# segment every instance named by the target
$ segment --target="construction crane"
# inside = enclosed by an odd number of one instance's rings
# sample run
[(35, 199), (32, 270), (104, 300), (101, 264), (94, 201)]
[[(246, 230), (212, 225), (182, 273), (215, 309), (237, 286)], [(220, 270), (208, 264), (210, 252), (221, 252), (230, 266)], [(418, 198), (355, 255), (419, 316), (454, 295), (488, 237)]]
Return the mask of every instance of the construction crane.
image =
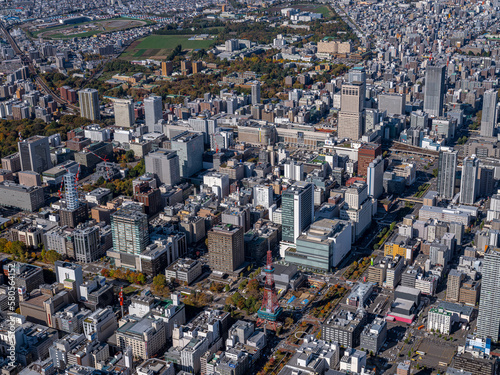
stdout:
[(106, 180), (109, 181), (111, 180), (109, 168), (108, 162), (109, 164), (109, 160), (106, 156), (102, 157), (94, 152), (89, 150), (88, 148), (84, 148), (84, 152), (85, 151), (92, 154), (97, 157), (105, 163), (106, 173)]

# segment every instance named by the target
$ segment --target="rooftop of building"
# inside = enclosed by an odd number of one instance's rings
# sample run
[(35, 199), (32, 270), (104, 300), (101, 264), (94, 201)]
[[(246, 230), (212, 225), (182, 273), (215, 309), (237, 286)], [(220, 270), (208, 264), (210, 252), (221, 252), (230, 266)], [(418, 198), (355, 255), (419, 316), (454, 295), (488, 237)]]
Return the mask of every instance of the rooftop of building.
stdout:
[(345, 310), (341, 310), (337, 313), (334, 312), (326, 321), (326, 325), (346, 329), (353, 331), (361, 322), (366, 316), (366, 311), (362, 309), (358, 309), (356, 312)]

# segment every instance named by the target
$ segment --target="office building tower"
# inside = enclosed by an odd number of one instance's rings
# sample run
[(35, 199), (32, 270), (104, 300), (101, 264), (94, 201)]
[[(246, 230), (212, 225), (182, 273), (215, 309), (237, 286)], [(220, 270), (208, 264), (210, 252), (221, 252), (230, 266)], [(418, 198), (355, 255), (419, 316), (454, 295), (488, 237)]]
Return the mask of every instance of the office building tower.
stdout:
[(113, 246), (113, 251), (135, 255), (141, 254), (146, 248), (149, 242), (148, 218), (146, 214), (142, 212), (142, 206), (135, 204), (130, 204), (116, 212), (111, 217), (111, 223)]
[(210, 188), (211, 188), (212, 192), (216, 194), (220, 200), (229, 195), (230, 190), (229, 185), (230, 185), (229, 180), (229, 175), (217, 172), (207, 172), (203, 177), (203, 184)]
[(18, 148), (22, 171), (31, 171), (41, 173), (53, 167), (50, 155), (50, 147), (47, 137), (39, 136), (37, 135), (18, 142)]
[(445, 88), (445, 65), (438, 66), (427, 66), (425, 78), (424, 111), (430, 115), (438, 117), (443, 115), (443, 107)]
[(429, 119), (428, 118), (428, 114), (419, 110), (417, 111), (413, 111), (410, 116), (410, 126), (411, 128), (424, 129), (428, 128)]
[(162, 110), (162, 98), (159, 96), (150, 96), (144, 99), (145, 123), (147, 127), (149, 132), (154, 132), (155, 126), (159, 121), (163, 119)]
[[(134, 315), (129, 315), (120, 320), (120, 326), (116, 332), (116, 339), (117, 345), (122, 351), (131, 350), (134, 358), (139, 358), (143, 360), (157, 356), (159, 352), (164, 346), (167, 338), (166, 334), (167, 326), (162, 319), (154, 318), (149, 316), (141, 318)], [(164, 373), (154, 371), (160, 368), (156, 364), (155, 369), (151, 368), (144, 374), (159, 375)]]
[(438, 177), (437, 186), (438, 194), (442, 197), (448, 199), (453, 198), (454, 194), (455, 183), (455, 179), (457, 164), (457, 151), (447, 150), (445, 151), (440, 151), (439, 155), (438, 170)]
[(133, 99), (115, 99), (113, 104), (114, 104), (115, 121), (115, 125), (121, 127), (125, 127), (129, 128), (132, 127), (135, 121), (134, 103)]
[(219, 225), (215, 225), (208, 233), (208, 241), (209, 263), (212, 270), (227, 273), (232, 273), (240, 267), (244, 261), (244, 231), (242, 227), (229, 224), (221, 224)]
[(251, 86), (251, 104), (254, 105), (259, 104), (261, 101), (261, 88), (260, 83), (256, 83)]
[(83, 228), (78, 228), (72, 233), (73, 237), (73, 243), (76, 261), (84, 263), (89, 263), (94, 262), (98, 260), (104, 255), (101, 246), (101, 240), (99, 227), (95, 226)]
[(461, 182), (460, 195), (460, 203), (465, 204), (474, 204), (475, 201), (478, 194), (479, 188), (478, 169), (479, 171), (479, 159), (475, 156), (477, 155), (473, 155), (465, 158), (463, 162)]
[(363, 177), (367, 176), (367, 171), (369, 164), (373, 162), (373, 160), (382, 155), (382, 145), (375, 143), (363, 143), (358, 149), (358, 176), (363, 176)]
[(171, 61), (166, 61), (161, 63), (162, 75), (165, 76), (169, 76), (172, 74), (173, 70), (173, 65)]
[(448, 276), (447, 284), (446, 299), (452, 302), (458, 302), (460, 298), (460, 289), (464, 280), (466, 275), (462, 272), (455, 269), (451, 269)]
[(273, 204), (273, 191), (272, 186), (268, 185), (257, 185), (253, 187), (253, 202), (255, 207), (261, 206), (267, 209)]
[(363, 112), (366, 93), (366, 75), (363, 69), (354, 68), (349, 73), (349, 83), (342, 85), (341, 96), (341, 108), (338, 121), (338, 138), (341, 139), (346, 138), (354, 140), (358, 140), (362, 136), (363, 132), (362, 126), (363, 120), (362, 112)]
[(78, 92), (80, 107), (80, 116), (95, 121), (100, 120), (100, 111), (98, 90), (94, 89), (87, 88), (79, 91)]
[(372, 161), (369, 165), (367, 169), (367, 178), (368, 192), (368, 196), (378, 199), (383, 192), (383, 184), (384, 164), (383, 157), (379, 156)]
[(304, 178), (304, 166), (302, 162), (297, 162), (294, 160), (288, 160), (284, 165), (284, 174), (285, 178), (292, 180), (298, 181), (302, 181)]
[(492, 137), (495, 135), (495, 131), (497, 122), (497, 94), (498, 96), (497, 90), (489, 89), (484, 92), (483, 99), (482, 113), (481, 120), (480, 135), (484, 137)]
[(176, 151), (165, 149), (160, 149), (151, 152), (145, 156), (145, 164), (146, 172), (152, 174), (163, 184), (174, 186), (181, 182), (179, 167), (179, 158)]
[(386, 111), (389, 116), (394, 115), (405, 115), (405, 96), (401, 94), (380, 94), (378, 97), (378, 108), (380, 112)]
[(485, 254), (482, 272), (482, 286), (480, 296), (478, 320), (477, 321), (477, 336), (484, 339), (489, 338), (496, 343), (499, 339), (500, 321), (500, 249), (489, 247)]
[(171, 142), (171, 149), (178, 152), (177, 153), (179, 160), (179, 166), (180, 176), (184, 178), (190, 177), (201, 170), (203, 166), (204, 138), (203, 134), (186, 132), (173, 138)]
[(297, 238), (301, 235), (302, 231), (306, 229), (312, 222), (314, 217), (314, 184), (303, 182), (297, 182), (282, 193), (282, 237), (283, 241), (294, 243)]

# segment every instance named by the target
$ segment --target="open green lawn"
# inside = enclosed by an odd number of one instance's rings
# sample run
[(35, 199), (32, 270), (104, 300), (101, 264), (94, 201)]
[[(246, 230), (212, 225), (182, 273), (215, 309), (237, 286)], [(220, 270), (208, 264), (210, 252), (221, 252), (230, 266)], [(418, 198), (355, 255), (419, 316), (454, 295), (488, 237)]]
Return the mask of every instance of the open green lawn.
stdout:
[(151, 36), (133, 42), (120, 56), (120, 58), (130, 60), (138, 58), (151, 58), (162, 59), (167, 58), (171, 50), (175, 48), (179, 44), (181, 45), (183, 50), (203, 49), (208, 49), (213, 44), (213, 40), (188, 40), (192, 35), (149, 35)]
[(136, 49), (171, 49), (175, 48), (179, 44), (181, 44), (183, 49), (195, 49), (208, 48), (213, 42), (213, 40), (188, 40), (192, 36), (176, 35), (150, 35), (142, 40), (136, 47)]
[(333, 14), (328, 6), (319, 6), (313, 11), (316, 13), (320, 13), (324, 16), (322, 17), (328, 18)]

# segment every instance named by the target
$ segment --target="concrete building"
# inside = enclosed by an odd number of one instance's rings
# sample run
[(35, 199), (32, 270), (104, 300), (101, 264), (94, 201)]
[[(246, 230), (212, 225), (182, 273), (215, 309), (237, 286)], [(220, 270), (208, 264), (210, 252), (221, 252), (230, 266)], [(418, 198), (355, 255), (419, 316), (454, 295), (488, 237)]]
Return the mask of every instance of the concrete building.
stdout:
[(378, 108), (380, 112), (386, 111), (388, 116), (397, 115), (405, 115), (405, 96), (401, 94), (378, 94)]
[(90, 341), (98, 340), (99, 341), (105, 341), (113, 334), (114, 334), (117, 327), (116, 317), (111, 306), (106, 307), (98, 309), (91, 314), (91, 315), (84, 319), (83, 325), (83, 329), (86, 339)]
[(80, 116), (89, 119), (93, 121), (97, 121), (100, 120), (100, 110), (99, 97), (98, 90), (89, 88), (88, 88), (78, 91), (78, 94), (80, 106)]
[(497, 106), (498, 96), (497, 90), (493, 89), (489, 89), (484, 92), (483, 99), (482, 113), (481, 120), (480, 135), (483, 137), (494, 137), (496, 130), (498, 114)]
[(470, 157), (466, 157), (463, 161), (461, 182), (460, 189), (460, 204), (474, 204), (478, 195), (479, 191), (479, 181), (478, 177), (479, 167), (479, 160), (474, 154)]
[(173, 186), (181, 182), (179, 168), (179, 159), (176, 151), (165, 149), (160, 149), (151, 152), (145, 156), (145, 160), (146, 172), (155, 175), (161, 183)]
[(443, 115), (443, 108), (445, 88), (445, 65), (433, 66), (428, 65), (426, 68), (425, 81), (425, 90), (423, 111), (432, 116), (438, 117)]
[(114, 99), (113, 103), (115, 118), (115, 126), (120, 127), (130, 128), (134, 125), (135, 119), (134, 107), (134, 103), (133, 99)]
[(162, 320), (149, 317), (140, 318), (132, 315), (128, 315), (120, 320), (120, 324), (116, 332), (116, 341), (119, 348), (124, 350), (128, 347), (132, 347), (132, 352), (134, 356), (143, 359), (147, 359), (159, 353), (162, 348), (164, 348), (166, 340), (166, 331), (165, 326)]
[(365, 327), (362, 332), (360, 338), (360, 347), (367, 351), (377, 354), (381, 348), (385, 341), (387, 336), (387, 325), (386, 321), (382, 318), (376, 317), (374, 321)]
[(272, 186), (268, 185), (257, 185), (253, 187), (253, 203), (254, 207), (261, 206), (268, 209), (274, 204), (274, 199), (273, 201), (274, 196)]
[(95, 226), (87, 226), (89, 227), (77, 228), (72, 233), (75, 257), (76, 261), (84, 263), (91, 263), (97, 261), (104, 256), (101, 246), (101, 239), (99, 227)]
[(129, 254), (137, 255), (144, 251), (149, 242), (148, 219), (146, 215), (139, 206), (131, 204), (114, 213), (111, 217), (111, 224), (113, 240), (113, 250), (116, 251)]
[(21, 171), (32, 171), (40, 174), (53, 166), (50, 154), (50, 146), (47, 137), (39, 136), (35, 136), (21, 140), (18, 144), (19, 155), (21, 163)]
[(294, 243), (301, 233), (305, 229), (312, 223), (314, 216), (314, 201), (313, 197), (314, 193), (314, 185), (310, 183), (301, 182), (297, 182), (282, 193), (282, 239), (286, 242)]
[(500, 250), (497, 248), (489, 247), (485, 253), (484, 258), (482, 277), (482, 288), (480, 296), (478, 320), (477, 321), (477, 336), (484, 339), (489, 338), (494, 342), (499, 341), (500, 319), (500, 314), (497, 313), (500, 311)]
[(324, 271), (328, 272), (338, 265), (341, 261), (349, 252), (351, 248), (352, 228), (350, 221), (341, 220), (322, 219), (315, 222), (309, 227), (308, 231), (301, 235), (296, 240), (296, 249), (287, 249), (284, 255), (285, 262), (297, 265), (304, 268)]
[(152, 95), (144, 99), (145, 123), (149, 133), (155, 133), (155, 127), (159, 121), (163, 119), (162, 106), (162, 97)]
[(226, 224), (224, 225), (215, 225), (208, 233), (208, 241), (209, 263), (212, 270), (230, 274), (237, 270), (244, 263), (244, 240), (243, 236), (244, 232), (242, 227)]
[(450, 333), (452, 321), (452, 314), (448, 312), (443, 309), (437, 308), (431, 308), (428, 313), (427, 330), (432, 330), (438, 332), (442, 334), (449, 335)]
[(384, 166), (384, 162), (381, 156), (379, 156), (371, 162), (368, 166), (367, 171), (368, 196), (378, 199), (382, 195), (383, 191), (383, 182)]
[(35, 186), (29, 187), (17, 184), (11, 181), (5, 181), (0, 184), (0, 205), (8, 207), (14, 207), (22, 210), (34, 212), (44, 206), (45, 202), (44, 191), (42, 187)]
[(457, 164), (457, 160), (458, 152), (456, 151), (446, 150), (448, 151), (440, 151), (439, 156), (438, 175), (437, 186), (438, 194), (442, 197), (448, 199), (452, 199), (454, 196), (455, 187), (455, 183)]
[(202, 265), (199, 261), (186, 258), (182, 258), (171, 264), (165, 271), (166, 279), (168, 280), (175, 279), (180, 282), (189, 285), (197, 279), (202, 273)]
[(345, 347), (349, 347), (350, 348), (359, 346), (360, 340), (360, 336), (367, 320), (367, 314), (363, 309), (359, 309), (355, 312), (341, 310), (337, 313), (333, 313), (322, 326), (321, 337), (324, 340), (328, 342), (336, 342)]
[(178, 152), (177, 153), (179, 160), (179, 166), (180, 176), (184, 178), (190, 177), (201, 170), (203, 166), (204, 138), (202, 134), (198, 133), (190, 133), (186, 132), (173, 138), (171, 142), (171, 149)]
[(216, 172), (209, 172), (203, 175), (203, 184), (211, 188), (212, 192), (216, 194), (219, 199), (223, 199), (229, 195), (229, 175)]

